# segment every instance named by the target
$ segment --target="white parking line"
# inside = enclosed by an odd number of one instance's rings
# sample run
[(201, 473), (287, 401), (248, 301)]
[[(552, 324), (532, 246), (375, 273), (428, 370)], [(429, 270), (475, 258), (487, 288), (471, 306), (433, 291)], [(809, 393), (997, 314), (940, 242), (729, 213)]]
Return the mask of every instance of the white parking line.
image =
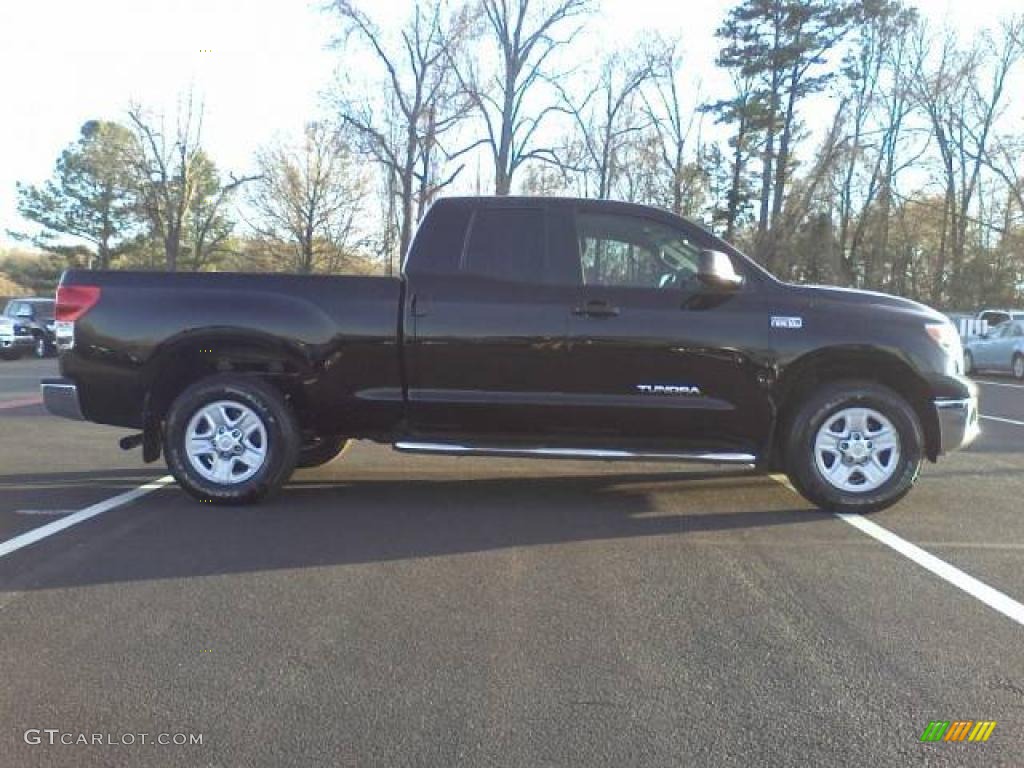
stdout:
[(0, 401), (0, 410), (19, 408), (43, 403), (41, 397), (37, 396), (31, 396), (33, 397), (28, 397), (4, 401)]
[(1024, 426), (1024, 421), (992, 416), (981, 414), (979, 418), (983, 419), (1003, 423), (1019, 426)]
[(132, 490), (92, 505), (63, 518), (31, 530), (0, 543), (0, 557), (3, 557), (91, 518), (134, 501), (173, 482), (173, 477), (169, 475), (157, 479)]
[[(1020, 624), (1024, 626), (1024, 605), (1005, 594), (935, 556), (859, 514), (833, 513), (840, 519), (883, 544), (889, 547), (947, 582), (969, 594), (985, 604)], [(788, 479), (781, 475), (770, 475), (773, 479), (796, 493)]]
[(943, 579), (1020, 624), (1024, 625), (1024, 605), (946, 562), (860, 515), (854, 514), (836, 513), (836, 516), (880, 542), (893, 549)]
[(1000, 387), (1011, 388), (1024, 389), (1024, 385), (999, 382), (994, 382), (986, 380), (975, 379), (975, 383), (982, 384)]

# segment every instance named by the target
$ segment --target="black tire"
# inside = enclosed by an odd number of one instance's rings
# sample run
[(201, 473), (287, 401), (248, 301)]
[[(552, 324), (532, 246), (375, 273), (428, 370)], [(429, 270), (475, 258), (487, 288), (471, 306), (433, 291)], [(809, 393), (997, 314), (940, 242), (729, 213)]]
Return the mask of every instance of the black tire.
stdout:
[(311, 468), (321, 466), (330, 462), (339, 457), (347, 448), (350, 442), (347, 438), (334, 436), (318, 438), (317, 442), (307, 446), (304, 446), (300, 449), (297, 468)]
[(1014, 356), (1014, 357), (1011, 363), (1011, 372), (1014, 378), (1020, 380), (1024, 380), (1024, 356), (1019, 353)]
[(50, 351), (50, 346), (45, 337), (46, 336), (38, 335), (35, 339), (35, 343), (33, 349), (34, 356), (39, 359), (43, 359), (49, 357)]
[(975, 367), (973, 355), (970, 351), (965, 351), (964, 356), (964, 368), (965, 374), (970, 375), (975, 373)]
[[(826, 512), (869, 513), (895, 504), (909, 492), (917, 479), (924, 456), (924, 437), (917, 415), (909, 403), (894, 391), (877, 383), (858, 381), (842, 381), (825, 385), (811, 395), (790, 422), (784, 443), (787, 473), (792, 483), (803, 496)], [(899, 437), (899, 454), (892, 467), (888, 479), (872, 490), (852, 492), (838, 487), (828, 480), (818, 468), (815, 453), (815, 440), (820, 430), (846, 408), (869, 408), (889, 421)]]
[[(188, 493), (202, 501), (225, 505), (236, 505), (256, 502), (282, 486), (289, 479), (297, 463), (301, 437), (294, 415), (279, 392), (258, 378), (225, 374), (208, 377), (190, 386), (175, 399), (166, 416), (163, 440), (167, 465), (177, 481)], [(266, 433), (265, 459), (252, 476), (240, 482), (220, 483), (203, 476), (194, 466), (185, 449), (186, 435), (190, 422), (205, 406), (222, 400), (241, 405), (251, 410), (261, 421)]]

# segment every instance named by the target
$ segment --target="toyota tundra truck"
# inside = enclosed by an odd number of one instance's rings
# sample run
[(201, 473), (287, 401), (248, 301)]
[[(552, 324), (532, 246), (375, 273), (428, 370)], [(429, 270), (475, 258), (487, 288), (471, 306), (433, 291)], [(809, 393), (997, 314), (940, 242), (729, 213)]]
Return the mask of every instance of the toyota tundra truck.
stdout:
[(67, 271), (59, 283), (56, 312), (61, 377), (41, 383), (46, 406), (52, 414), (132, 429), (121, 446), (141, 446), (145, 462), (163, 457), (180, 486), (202, 501), (229, 504), (255, 501), (285, 484), (295, 468), (330, 462), (354, 438), (389, 443), (398, 451), (449, 455), (714, 463), (784, 473), (811, 503), (832, 511), (867, 512), (894, 504), (912, 488), (923, 462), (968, 444), (978, 433), (977, 389), (964, 375), (961, 338), (947, 317), (921, 304), (884, 294), (784, 283), (706, 229), (662, 210), (606, 200), (507, 198), (443, 198), (429, 209), (418, 229), (399, 277)]

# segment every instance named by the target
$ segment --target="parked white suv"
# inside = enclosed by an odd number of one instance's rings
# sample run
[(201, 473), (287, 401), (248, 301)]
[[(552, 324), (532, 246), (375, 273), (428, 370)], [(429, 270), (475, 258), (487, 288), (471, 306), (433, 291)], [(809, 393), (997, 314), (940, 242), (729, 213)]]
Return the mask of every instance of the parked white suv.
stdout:
[(5, 359), (14, 359), (29, 351), (41, 358), (53, 354), (56, 348), (55, 343), (54, 300), (49, 298), (18, 298), (9, 301), (0, 317), (0, 355)]

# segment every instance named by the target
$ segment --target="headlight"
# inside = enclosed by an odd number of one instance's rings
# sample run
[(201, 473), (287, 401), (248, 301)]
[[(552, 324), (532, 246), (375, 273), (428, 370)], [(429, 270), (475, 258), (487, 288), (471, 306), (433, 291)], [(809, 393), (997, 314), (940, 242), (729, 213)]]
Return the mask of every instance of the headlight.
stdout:
[(953, 373), (959, 374), (963, 373), (964, 361), (964, 355), (961, 337), (955, 326), (950, 322), (944, 323), (930, 323), (925, 326), (927, 333), (946, 353), (951, 363), (950, 367)]

